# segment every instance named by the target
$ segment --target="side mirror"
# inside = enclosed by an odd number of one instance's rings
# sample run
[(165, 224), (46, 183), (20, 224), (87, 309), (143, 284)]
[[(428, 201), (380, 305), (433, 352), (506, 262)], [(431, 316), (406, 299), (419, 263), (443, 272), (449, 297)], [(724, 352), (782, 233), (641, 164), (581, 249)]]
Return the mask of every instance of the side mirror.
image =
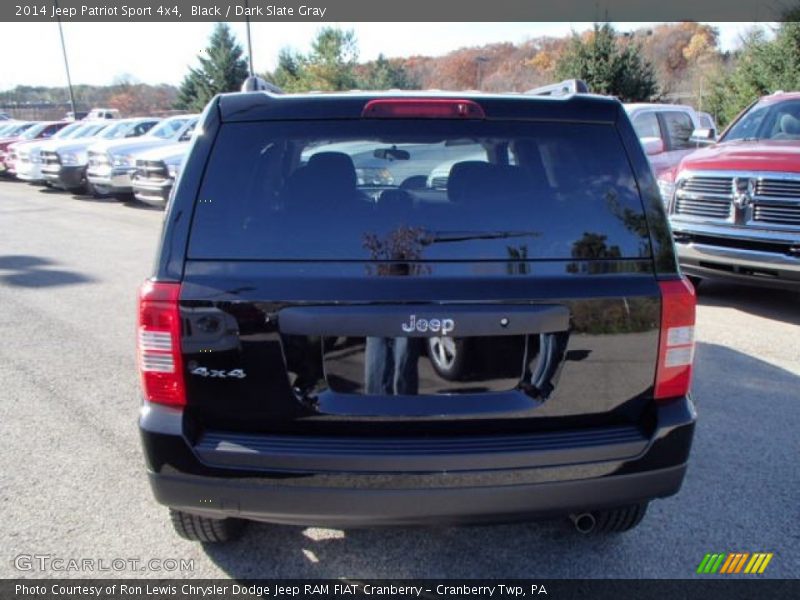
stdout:
[(192, 137), (194, 131), (194, 127), (188, 129), (179, 137), (178, 142), (184, 142), (189, 141), (193, 138)]
[(698, 128), (693, 131), (690, 138), (690, 141), (699, 145), (709, 145), (716, 142), (716, 131), (712, 128)]
[(662, 153), (664, 150), (664, 144), (663, 140), (659, 137), (641, 137), (641, 143), (645, 152), (648, 156)]

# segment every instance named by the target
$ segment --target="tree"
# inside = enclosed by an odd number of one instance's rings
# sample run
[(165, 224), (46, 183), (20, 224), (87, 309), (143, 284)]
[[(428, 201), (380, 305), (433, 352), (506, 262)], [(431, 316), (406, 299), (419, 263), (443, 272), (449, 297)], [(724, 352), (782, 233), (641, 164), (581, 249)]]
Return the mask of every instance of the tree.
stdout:
[(197, 69), (191, 68), (189, 73), (184, 79), (180, 85), (177, 98), (175, 104), (175, 108), (182, 109), (193, 109), (196, 102), (199, 103), (198, 99), (200, 92), (199, 87), (199, 83), (201, 76)]
[(601, 26), (595, 23), (594, 30), (584, 37), (574, 34), (567, 48), (557, 61), (556, 74), (558, 78), (576, 78), (584, 80), (593, 92), (617, 96), (621, 101), (647, 101), (657, 93), (656, 79), (652, 65), (641, 57), (641, 47), (637, 42), (621, 40), (611, 25), (606, 23)]
[(377, 90), (394, 89), (412, 89), (416, 87), (415, 83), (411, 79), (401, 63), (388, 60), (383, 54), (379, 54), (378, 58), (373, 62), (366, 65), (363, 69), (363, 74), (358, 77), (358, 87), (365, 89)]
[(723, 72), (713, 80), (708, 104), (721, 125), (728, 123), (742, 110), (761, 96), (780, 90), (796, 90), (800, 85), (800, 22), (791, 21), (780, 24), (773, 41), (768, 40), (762, 30), (754, 30), (746, 37), (736, 65), (730, 72)]
[(267, 73), (264, 77), (286, 91), (304, 91), (302, 80), (302, 57), (289, 49), (285, 48), (279, 51), (277, 68), (271, 74)]
[(198, 58), (200, 66), (190, 68), (180, 87), (176, 107), (189, 110), (202, 110), (209, 101), (218, 93), (238, 91), (248, 75), (248, 70), (242, 48), (235, 40), (228, 25), (224, 23), (217, 23), (210, 38), (208, 46)]
[(114, 92), (103, 104), (113, 108), (117, 108), (125, 116), (148, 115), (157, 113), (166, 109), (174, 103), (176, 98), (175, 89), (170, 86), (154, 86), (139, 83), (114, 86)]
[(324, 27), (318, 33), (312, 44), (312, 49), (307, 55), (285, 48), (280, 51), (278, 65), (275, 71), (266, 75), (266, 78), (285, 90), (290, 92), (314, 90), (329, 91), (338, 91), (349, 90), (358, 86), (355, 73), (357, 64), (358, 50), (354, 31), (350, 30), (345, 31), (335, 27)]
[(350, 30), (345, 31), (335, 27), (325, 27), (318, 34), (312, 45), (312, 51), (307, 60), (306, 69), (310, 77), (315, 89), (337, 91), (353, 89), (356, 85), (354, 70), (357, 63), (358, 54), (357, 43), (354, 31)]
[(690, 21), (676, 23), (665, 23), (643, 30), (639, 30), (635, 33), (642, 39), (642, 55), (653, 65), (659, 85), (660, 96), (691, 94), (697, 94), (696, 76), (703, 73), (710, 66), (706, 59), (711, 55), (717, 56), (719, 35), (718, 31), (709, 25)]

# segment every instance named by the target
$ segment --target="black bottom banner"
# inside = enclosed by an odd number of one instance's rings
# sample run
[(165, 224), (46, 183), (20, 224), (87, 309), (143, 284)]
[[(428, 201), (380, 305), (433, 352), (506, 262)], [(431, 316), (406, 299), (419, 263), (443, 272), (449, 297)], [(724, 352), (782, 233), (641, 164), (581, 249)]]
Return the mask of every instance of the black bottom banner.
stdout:
[(311, 599), (359, 599), (418, 598), (431, 600), (543, 598), (561, 600), (577, 598), (597, 600), (613, 599), (652, 600), (755, 600), (800, 598), (800, 580), (748, 579), (708, 580), (474, 580), (364, 580), (344, 578), (331, 580), (160, 580), (70, 579), (0, 579), (0, 599), (5, 600), (75, 600), (79, 599), (114, 600), (251, 600), (260, 598)]

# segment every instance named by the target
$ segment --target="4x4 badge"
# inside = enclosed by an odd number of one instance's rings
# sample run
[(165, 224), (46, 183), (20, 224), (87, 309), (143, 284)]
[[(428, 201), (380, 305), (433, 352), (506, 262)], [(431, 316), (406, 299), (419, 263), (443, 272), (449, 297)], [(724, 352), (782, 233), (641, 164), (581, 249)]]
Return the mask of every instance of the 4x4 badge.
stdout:
[(756, 180), (751, 178), (741, 177), (735, 177), (732, 182), (733, 192), (733, 202), (736, 208), (743, 210), (752, 202), (755, 191)]
[(216, 378), (235, 378), (242, 379), (246, 377), (246, 375), (243, 369), (224, 370), (210, 369), (203, 367), (196, 367), (190, 371), (191, 374), (203, 377)]

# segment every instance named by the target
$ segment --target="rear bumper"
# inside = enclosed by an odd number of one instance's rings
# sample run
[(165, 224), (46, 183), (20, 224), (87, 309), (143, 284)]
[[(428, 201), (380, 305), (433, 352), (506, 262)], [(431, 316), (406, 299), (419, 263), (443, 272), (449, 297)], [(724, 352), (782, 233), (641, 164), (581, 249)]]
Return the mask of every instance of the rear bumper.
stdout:
[[(140, 427), (149, 469), (149, 479), (157, 502), (192, 513), (215, 517), (238, 517), (269, 522), (301, 525), (350, 526), (500, 522), (544, 517), (630, 504), (675, 494), (680, 488), (685, 473), (695, 422), (693, 403), (684, 397), (658, 409), (656, 429), (642, 447), (612, 448), (600, 442), (587, 456), (586, 449), (565, 448), (539, 447), (529, 451), (528, 460), (518, 452), (512, 457), (499, 453), (495, 459), (477, 451), (468, 456), (439, 455), (435, 452), (416, 458), (413, 470), (395, 470), (382, 456), (370, 468), (370, 456), (354, 456), (349, 469), (347, 460), (310, 470), (275, 459), (282, 468), (268, 469), (269, 455), (259, 468), (209, 464), (209, 455), (183, 437), (182, 413), (161, 408), (143, 410)], [(399, 459), (396, 465), (409, 469), (409, 463)], [(252, 447), (243, 451), (252, 456)], [(450, 468), (440, 468), (446, 461)]]
[(235, 517), (274, 523), (307, 526), (343, 527), (485, 523), (514, 521), (561, 515), (629, 504), (674, 494), (680, 488), (686, 469), (685, 465), (649, 472), (594, 479), (521, 485), (412, 489), (344, 489), (317, 487), (288, 487), (240, 482), (216, 481), (205, 478), (172, 477), (150, 473), (150, 482), (157, 500), (162, 504), (197, 514), (214, 517)]

